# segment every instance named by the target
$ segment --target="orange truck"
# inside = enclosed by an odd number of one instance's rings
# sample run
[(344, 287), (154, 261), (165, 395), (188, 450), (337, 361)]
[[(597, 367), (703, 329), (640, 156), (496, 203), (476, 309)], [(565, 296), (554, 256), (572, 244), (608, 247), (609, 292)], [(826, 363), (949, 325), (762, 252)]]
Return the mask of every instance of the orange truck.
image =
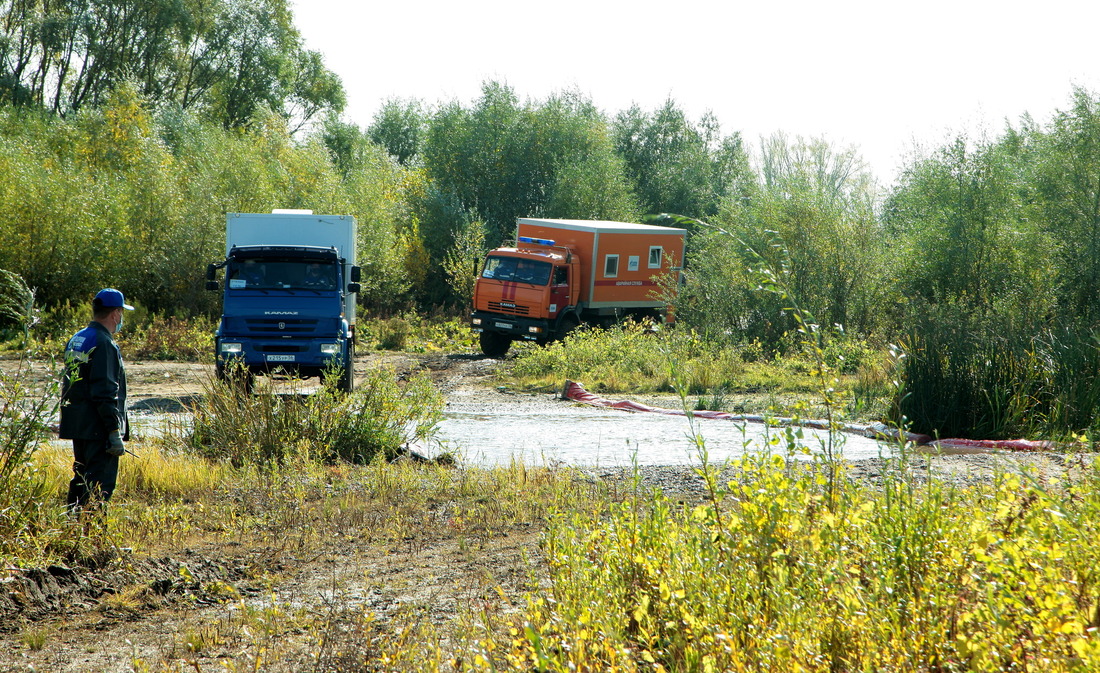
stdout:
[(482, 352), (490, 357), (503, 357), (514, 340), (521, 339), (544, 344), (564, 336), (582, 323), (605, 326), (627, 316), (672, 321), (659, 283), (662, 277), (676, 277), (683, 265), (686, 234), (685, 229), (607, 221), (518, 218), (515, 247), (501, 247), (489, 252), (475, 286), (470, 325), (479, 333)]

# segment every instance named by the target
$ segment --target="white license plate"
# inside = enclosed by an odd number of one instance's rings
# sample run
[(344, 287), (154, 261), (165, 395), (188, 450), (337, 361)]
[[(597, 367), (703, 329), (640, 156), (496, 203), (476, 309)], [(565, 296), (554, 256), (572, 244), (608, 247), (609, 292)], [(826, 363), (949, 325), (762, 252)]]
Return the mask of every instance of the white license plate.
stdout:
[(291, 362), (295, 361), (295, 355), (281, 355), (267, 354), (266, 357), (266, 361), (271, 362)]
[(495, 322), (495, 327), (505, 329), (510, 329), (514, 326), (512, 324), (503, 322)]

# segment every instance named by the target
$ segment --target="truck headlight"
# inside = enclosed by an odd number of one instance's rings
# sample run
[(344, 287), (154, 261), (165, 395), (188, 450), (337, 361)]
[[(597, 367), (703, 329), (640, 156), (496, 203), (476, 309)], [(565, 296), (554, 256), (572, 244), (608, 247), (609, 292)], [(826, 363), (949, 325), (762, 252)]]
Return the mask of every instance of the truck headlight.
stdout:
[(529, 326), (528, 328), (528, 332), (531, 333), (536, 333), (534, 334), (540, 333), (543, 331), (542, 327), (536, 326)]
[(320, 345), (320, 350), (322, 354), (330, 355), (334, 355), (340, 353), (340, 345), (335, 343), (326, 343)]
[(242, 344), (234, 342), (222, 342), (220, 345), (220, 352), (224, 354), (240, 354), (242, 351)]
[(481, 325), (482, 323), (482, 319), (480, 318), (474, 317), (476, 318), (472, 318), (472, 325)]

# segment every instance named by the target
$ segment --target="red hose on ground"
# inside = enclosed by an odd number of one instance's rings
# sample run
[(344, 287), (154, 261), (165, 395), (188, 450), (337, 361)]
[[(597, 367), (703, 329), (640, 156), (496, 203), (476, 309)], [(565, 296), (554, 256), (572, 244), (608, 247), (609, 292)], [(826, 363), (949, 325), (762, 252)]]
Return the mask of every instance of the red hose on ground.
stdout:
[[(928, 446), (939, 452), (975, 452), (1005, 450), (1018, 451), (1040, 451), (1058, 448), (1054, 442), (1018, 439), (1012, 440), (934, 439), (929, 435), (900, 431), (880, 423), (867, 425), (847, 424), (839, 427), (843, 431), (875, 439), (896, 441), (900, 439), (921, 446)], [(660, 408), (626, 400), (613, 401), (599, 396), (584, 389), (580, 383), (566, 380), (560, 398), (589, 405), (635, 412), (657, 413), (667, 415), (686, 416), (687, 412), (683, 410)], [(766, 422), (782, 426), (796, 424), (796, 420), (789, 418), (768, 418), (758, 415), (733, 414), (725, 412), (702, 410), (690, 412), (695, 417), (743, 422), (762, 423)], [(824, 430), (830, 428), (826, 420), (800, 420), (796, 425)]]

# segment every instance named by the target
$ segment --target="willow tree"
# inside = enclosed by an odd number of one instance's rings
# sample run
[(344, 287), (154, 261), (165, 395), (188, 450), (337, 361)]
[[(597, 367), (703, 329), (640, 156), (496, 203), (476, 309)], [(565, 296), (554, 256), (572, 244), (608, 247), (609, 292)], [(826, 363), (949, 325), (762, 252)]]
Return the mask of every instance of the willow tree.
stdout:
[(1051, 256), (1051, 264), (1057, 275), (1057, 294), (1060, 312), (1065, 316), (1082, 319), (1091, 324), (1100, 323), (1100, 102), (1088, 91), (1077, 87), (1073, 93), (1070, 108), (1057, 112), (1046, 130), (1037, 130), (1029, 136), (1034, 143), (1030, 155), (1034, 162), (1034, 212), (1056, 247), (1056, 254)]
[(71, 2), (24, 0), (0, 4), (0, 102), (38, 106), (64, 116), (81, 109), (99, 107), (123, 81), (133, 82), (141, 96), (154, 104), (206, 111), (229, 128), (247, 124), (260, 107), (269, 107), (291, 120), (294, 127), (310, 122), (330, 110), (340, 111), (346, 102), (340, 80), (325, 67), (320, 54), (304, 48), (286, 0), (76, 0)]

